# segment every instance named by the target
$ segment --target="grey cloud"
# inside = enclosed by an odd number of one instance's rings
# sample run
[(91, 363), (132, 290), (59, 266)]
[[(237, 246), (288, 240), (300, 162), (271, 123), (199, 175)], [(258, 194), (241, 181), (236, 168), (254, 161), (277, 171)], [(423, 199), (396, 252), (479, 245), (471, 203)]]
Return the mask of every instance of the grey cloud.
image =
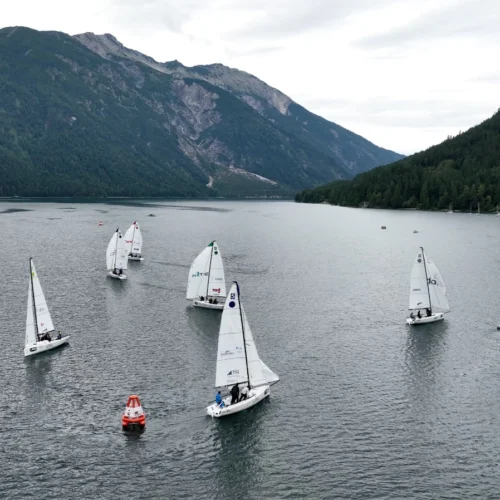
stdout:
[(308, 109), (316, 110), (321, 116), (338, 123), (362, 119), (363, 123), (372, 125), (388, 127), (400, 127), (420, 129), (445, 128), (452, 129), (461, 128), (466, 129), (491, 116), (496, 111), (496, 107), (474, 102), (430, 100), (395, 100), (388, 98), (378, 98), (359, 102), (344, 100), (329, 100), (303, 96), (300, 102)]
[[(117, 24), (132, 28), (136, 31), (142, 31), (146, 32), (150, 29), (165, 28), (173, 32), (181, 32), (183, 25), (195, 17), (204, 9), (220, 9), (225, 8), (229, 11), (240, 12), (244, 16), (250, 11), (264, 15), (243, 28), (235, 28), (226, 36), (229, 40), (234, 37), (247, 39), (254, 37), (263, 37), (270, 38), (286, 35), (296, 35), (316, 28), (334, 24), (359, 10), (373, 8), (373, 0), (257, 0), (236, 2), (232, 0), (219, 1), (213, 0), (143, 0), (138, 8), (137, 0), (114, 0), (111, 8), (112, 16)], [(378, 6), (391, 3), (403, 0), (378, 0)]]
[(498, 0), (457, 0), (453, 5), (449, 5), (445, 8), (437, 10), (422, 16), (415, 21), (388, 32), (367, 36), (354, 41), (353, 46), (361, 48), (375, 49), (398, 46), (430, 39), (442, 38), (455, 35), (500, 38), (500, 31), (498, 27), (500, 23), (500, 10), (498, 6)]

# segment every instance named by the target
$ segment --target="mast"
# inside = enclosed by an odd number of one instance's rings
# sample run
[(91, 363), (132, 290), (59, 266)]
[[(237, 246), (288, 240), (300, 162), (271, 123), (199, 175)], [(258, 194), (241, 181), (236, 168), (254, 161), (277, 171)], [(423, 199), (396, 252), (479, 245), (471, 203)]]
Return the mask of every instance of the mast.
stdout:
[(430, 294), (429, 285), (429, 280), (427, 272), (426, 262), (426, 258), (423, 247), (420, 247), (422, 251), (422, 255), (424, 264), (425, 273), (426, 277), (426, 281), (428, 293), (429, 301), (429, 307), (432, 314), (432, 307)]
[(32, 306), (34, 317), (34, 323), (37, 341), (39, 341), (38, 322), (36, 312), (35, 298), (34, 294), (33, 279), (32, 262), (32, 258), (29, 259), (30, 269), (30, 279), (32, 298)]
[(235, 282), (237, 287), (238, 298), (240, 314), (240, 319), (242, 328), (244, 345), (245, 361), (247, 376), (248, 386), (251, 390), (249, 373), (248, 366), (248, 362), (246, 346), (246, 342), (244, 324), (242, 314), (242, 308), (241, 303), (239, 286), (237, 282)]
[(212, 259), (214, 246), (214, 240), (211, 244), (211, 251), (210, 258), (208, 275), (207, 280), (207, 286), (206, 299), (208, 300), (210, 278), (211, 266)]

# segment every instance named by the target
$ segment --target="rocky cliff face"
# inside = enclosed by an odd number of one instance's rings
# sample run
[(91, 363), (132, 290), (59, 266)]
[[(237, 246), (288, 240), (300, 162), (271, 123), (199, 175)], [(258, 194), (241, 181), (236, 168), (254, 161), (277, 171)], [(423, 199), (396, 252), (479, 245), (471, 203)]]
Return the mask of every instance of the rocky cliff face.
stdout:
[(181, 196), (284, 193), (339, 178), (348, 178), (356, 173), (399, 158), (397, 154), (379, 148), (350, 132), (307, 111), (282, 93), (249, 74), (217, 64), (188, 68), (177, 62), (160, 63), (145, 55), (125, 47), (111, 35), (80, 34), (74, 37), (55, 32), (39, 32), (25, 28), (6, 28), (0, 31), (0, 142), (0, 173), (3, 177), (0, 194), (49, 195), (136, 195)]

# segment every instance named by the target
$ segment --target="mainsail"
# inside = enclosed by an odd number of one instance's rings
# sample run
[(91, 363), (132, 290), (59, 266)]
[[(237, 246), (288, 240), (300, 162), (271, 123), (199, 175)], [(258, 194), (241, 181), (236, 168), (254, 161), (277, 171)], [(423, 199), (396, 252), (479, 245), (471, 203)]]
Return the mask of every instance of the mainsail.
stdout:
[(240, 302), (236, 284), (233, 284), (225, 303), (220, 326), (219, 335), (215, 387), (223, 387), (232, 385), (239, 383), (248, 382), (248, 372), (246, 360), (242, 318), (240, 312)]
[(32, 259), (30, 259), (30, 279), (28, 299), (25, 345), (32, 344), (38, 340), (36, 335), (52, 332), (54, 328), (46, 300)]
[(107, 250), (106, 256), (107, 268), (109, 270), (118, 269), (127, 270), (128, 255), (125, 240), (119, 230), (118, 228), (113, 235), (108, 245)]
[(410, 310), (430, 308), (430, 303), (427, 279), (423, 250), (421, 249), (417, 254), (412, 268), (410, 282), (409, 307)]
[(128, 254), (141, 254), (143, 241), (142, 236), (138, 222), (134, 220), (134, 223), (129, 227), (124, 236), (126, 248)]
[(226, 293), (224, 271), (221, 253), (216, 241), (213, 241), (196, 257), (189, 271), (188, 283), (186, 297), (189, 301), (201, 296), (208, 297), (225, 297)]
[(268, 368), (260, 359), (246, 315), (240, 301), (239, 286), (235, 281), (225, 302), (219, 334), (218, 350), (215, 387), (225, 387), (240, 383), (248, 382), (251, 388), (278, 382), (279, 377)]

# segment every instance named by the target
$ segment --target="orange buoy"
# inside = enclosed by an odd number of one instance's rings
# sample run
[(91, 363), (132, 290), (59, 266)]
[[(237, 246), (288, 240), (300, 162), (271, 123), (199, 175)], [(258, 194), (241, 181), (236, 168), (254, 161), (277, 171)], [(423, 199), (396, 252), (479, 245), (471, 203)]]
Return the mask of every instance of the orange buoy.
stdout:
[(122, 427), (123, 431), (137, 429), (142, 431), (145, 427), (145, 415), (138, 396), (136, 395), (130, 395), (127, 402), (126, 407), (122, 416)]
[(98, 226), (103, 226), (103, 222), (101, 221), (100, 220)]

